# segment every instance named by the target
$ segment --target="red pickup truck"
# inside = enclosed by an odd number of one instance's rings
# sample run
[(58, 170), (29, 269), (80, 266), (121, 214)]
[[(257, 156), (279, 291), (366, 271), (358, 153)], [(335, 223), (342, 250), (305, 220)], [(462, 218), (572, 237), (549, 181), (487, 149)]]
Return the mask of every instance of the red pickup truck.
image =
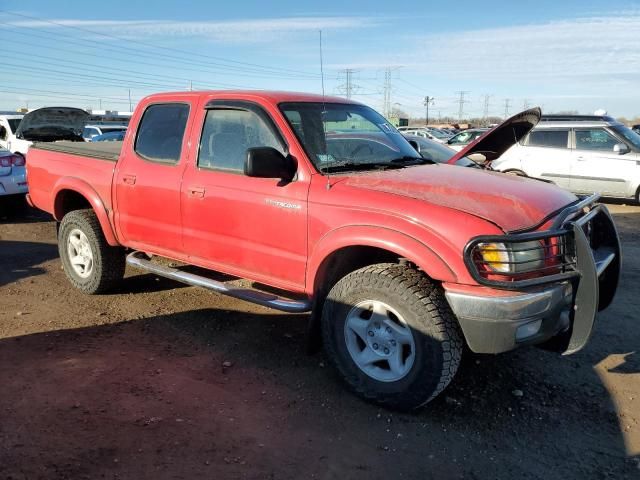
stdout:
[[(532, 344), (564, 353), (576, 352), (588, 341), (597, 311), (607, 307), (615, 294), (620, 268), (620, 244), (612, 219), (596, 195), (580, 198), (547, 182), (490, 171), (490, 167), (447, 165), (418, 154), (388, 121), (369, 107), (345, 99), (295, 93), (210, 91), (157, 94), (140, 101), (123, 142), (34, 144), (27, 155), (29, 202), (53, 215), (59, 223), (59, 251), (66, 274), (73, 285), (89, 294), (103, 292), (122, 279), (126, 265), (288, 312), (311, 312), (308, 331), (322, 340), (328, 357), (351, 390), (371, 401), (398, 409), (416, 408), (438, 395), (455, 376), (465, 345), (474, 352), (497, 353)], [(532, 109), (509, 119), (450, 160), (453, 164), (465, 155), (480, 152), (490, 161), (527, 134), (540, 118), (540, 109)], [(210, 269), (254, 282), (249, 289), (212, 279)], [(176, 261), (190, 268), (171, 267)]]

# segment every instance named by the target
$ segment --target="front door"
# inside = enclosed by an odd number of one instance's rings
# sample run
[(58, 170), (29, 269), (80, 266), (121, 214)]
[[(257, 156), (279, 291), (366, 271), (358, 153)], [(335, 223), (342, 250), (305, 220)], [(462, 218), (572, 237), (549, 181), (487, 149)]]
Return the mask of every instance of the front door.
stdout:
[(144, 112), (137, 130), (137, 137), (123, 143), (127, 148), (123, 151), (114, 176), (114, 186), (116, 210), (116, 224), (125, 243), (134, 248), (162, 255), (170, 256), (183, 251), (180, 200), (180, 191), (182, 175), (186, 161), (186, 132), (191, 104), (186, 103), (166, 103), (149, 105)]
[(184, 174), (182, 193), (184, 237), (185, 248), (193, 263), (270, 284), (301, 290), (304, 286), (307, 252), (307, 198), (309, 186), (308, 176), (300, 175), (291, 182), (285, 183), (278, 179), (251, 178), (244, 175), (244, 164), (248, 148), (263, 146), (276, 148), (286, 155), (289, 148), (270, 116), (260, 107), (249, 102), (220, 102), (212, 102), (203, 114), (202, 131), (197, 158), (191, 162)]
[(623, 197), (627, 195), (627, 182), (631, 181), (634, 175), (636, 159), (627, 154), (621, 155), (614, 151), (614, 146), (622, 142), (603, 128), (575, 128), (575, 149), (573, 153), (571, 175), (571, 190), (580, 193), (591, 193), (595, 192), (610, 196)]

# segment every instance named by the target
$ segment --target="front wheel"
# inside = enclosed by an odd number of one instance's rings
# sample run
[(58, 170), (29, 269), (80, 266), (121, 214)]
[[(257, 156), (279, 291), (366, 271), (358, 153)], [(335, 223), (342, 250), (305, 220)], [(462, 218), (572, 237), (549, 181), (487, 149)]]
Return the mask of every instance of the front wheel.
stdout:
[(353, 272), (341, 279), (331, 290), (325, 302), (321, 322), (324, 344), (328, 357), (351, 390), (365, 399), (382, 405), (403, 410), (410, 410), (425, 404), (439, 394), (452, 380), (460, 363), (463, 343), (459, 327), (440, 287), (434, 284), (422, 273), (405, 266), (394, 264), (376, 264)]
[(96, 215), (92, 210), (76, 210), (65, 215), (58, 229), (58, 246), (65, 273), (68, 278), (75, 287), (87, 294), (101, 293), (110, 289), (124, 276), (125, 264), (125, 257), (123, 249), (119, 247), (112, 247), (107, 243)]

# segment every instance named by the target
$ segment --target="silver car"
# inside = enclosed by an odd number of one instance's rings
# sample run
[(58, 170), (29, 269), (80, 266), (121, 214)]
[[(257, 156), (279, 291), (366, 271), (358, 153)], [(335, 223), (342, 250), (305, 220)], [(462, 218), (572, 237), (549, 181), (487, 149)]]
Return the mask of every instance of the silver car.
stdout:
[(0, 196), (19, 195), (26, 194), (28, 189), (27, 187), (25, 165), (25, 158), (19, 154), (14, 154), (5, 149), (0, 149)]
[(640, 135), (608, 116), (547, 116), (520, 142), (514, 145), (499, 158), (493, 161), (491, 167), (497, 170), (547, 179), (564, 188), (576, 193), (590, 193), (597, 192), (605, 196), (636, 200), (640, 202)]

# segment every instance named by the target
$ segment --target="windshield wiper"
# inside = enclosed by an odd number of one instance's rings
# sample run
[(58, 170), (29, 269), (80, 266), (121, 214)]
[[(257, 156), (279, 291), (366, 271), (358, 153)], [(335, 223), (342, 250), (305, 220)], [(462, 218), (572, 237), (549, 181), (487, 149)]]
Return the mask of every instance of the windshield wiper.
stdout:
[(398, 162), (393, 163), (389, 162), (361, 162), (340, 161), (322, 165), (321, 172), (326, 172), (343, 171), (358, 170), (379, 169), (379, 170), (404, 168), (406, 166)]
[(434, 160), (422, 157), (412, 156), (405, 156), (397, 158), (390, 161), (391, 163), (398, 164), (405, 164), (409, 163), (422, 164), (433, 164), (438, 163), (434, 161)]

